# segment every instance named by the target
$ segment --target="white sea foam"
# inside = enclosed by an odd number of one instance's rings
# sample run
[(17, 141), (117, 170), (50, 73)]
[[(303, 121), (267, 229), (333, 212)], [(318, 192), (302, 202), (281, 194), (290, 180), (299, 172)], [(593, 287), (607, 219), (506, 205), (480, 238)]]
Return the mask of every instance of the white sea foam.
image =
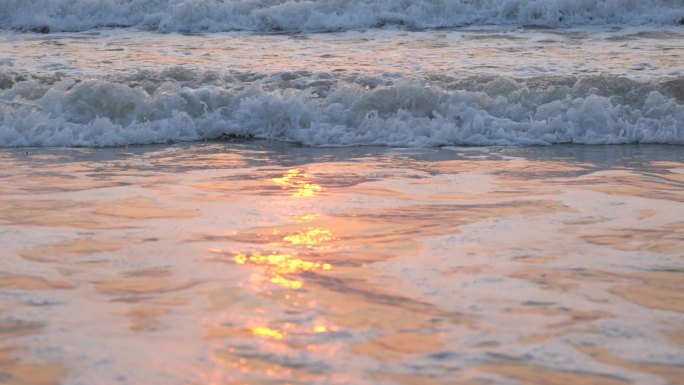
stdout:
[(11, 29), (53, 31), (78, 31), (101, 27), (116, 26), (138, 27), (163, 31), (223, 31), (238, 30), (261, 31), (322, 31), (380, 27), (388, 25), (400, 25), (416, 28), (432, 28), (471, 25), (532, 25), (554, 27), (613, 24), (624, 25), (668, 25), (680, 23), (684, 16), (684, 2), (680, 0), (528, 0), (379, 0), (118, 0), (3, 0), (0, 4), (0, 29)]
[(317, 146), (387, 145), (396, 146), (434, 146), (454, 144), (479, 145), (515, 145), (569, 143), (604, 144), (633, 143), (659, 143), (684, 144), (684, 105), (681, 99), (684, 78), (677, 78), (658, 83), (642, 82), (611, 76), (516, 79), (495, 76), (432, 81), (413, 78), (345, 76), (328, 73), (289, 72), (265, 74), (245, 73), (195, 73), (184, 68), (172, 68), (158, 73), (147, 72), (117, 79), (18, 80), (6, 74), (6, 88), (0, 91), (0, 146), (106, 146), (203, 140), (235, 135), (297, 142)]

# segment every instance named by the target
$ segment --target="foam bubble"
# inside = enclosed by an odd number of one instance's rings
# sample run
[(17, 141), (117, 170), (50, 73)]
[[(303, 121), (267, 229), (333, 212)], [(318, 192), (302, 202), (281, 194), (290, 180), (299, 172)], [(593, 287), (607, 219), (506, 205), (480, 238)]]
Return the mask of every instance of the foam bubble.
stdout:
[(306, 1), (284, 0), (26, 0), (4, 0), (0, 5), (0, 28), (41, 31), (78, 31), (101, 27), (135, 27), (163, 31), (227, 31), (238, 30), (261, 31), (323, 31), (383, 27), (389, 25), (400, 25), (415, 28), (432, 28), (471, 25), (529, 25), (555, 27), (614, 24), (637, 25), (671, 25), (684, 21), (684, 7), (679, 0), (652, 0), (644, 1), (622, 0), (504, 0), (484, 0), (480, 1), (458, 0), (381, 0), (312, 0)]
[(386, 77), (372, 83), (366, 78), (319, 73), (228, 74), (209, 76), (198, 72), (175, 80), (165, 75), (146, 73), (142, 83), (137, 75), (114, 80), (94, 79), (68, 79), (51, 82), (23, 80), (0, 92), (0, 146), (109, 146), (203, 140), (235, 135), (295, 142), (315, 146), (387, 145), (394, 146), (485, 145), (519, 145), (569, 143), (604, 144), (635, 143), (659, 143), (684, 144), (684, 104), (674, 96), (671, 84), (680, 84), (682, 80), (659, 83), (643, 82), (612, 76), (565, 78), (554, 77), (519, 80), (501, 77), (454, 79), (450, 82), (431, 82), (414, 78)]

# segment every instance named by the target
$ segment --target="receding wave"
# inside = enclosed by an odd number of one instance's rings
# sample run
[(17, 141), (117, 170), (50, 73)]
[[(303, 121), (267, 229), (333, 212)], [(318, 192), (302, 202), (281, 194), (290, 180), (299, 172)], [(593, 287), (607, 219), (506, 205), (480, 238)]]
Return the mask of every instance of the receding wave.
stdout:
[(137, 27), (154, 30), (199, 32), (204, 31), (331, 31), (399, 25), (411, 28), (444, 28), (471, 25), (530, 25), (552, 27), (580, 25), (670, 25), (684, 22), (684, 2), (679, 0), (478, 0), (218, 0), (3, 0), (0, 4), (0, 28), (46, 32), (53, 31), (79, 31), (102, 27)]
[(0, 146), (109, 146), (205, 140), (231, 136), (265, 138), (319, 146), (384, 145), (395, 146), (486, 145), (517, 145), (571, 143), (597, 144), (652, 143), (684, 144), (684, 77), (669, 78), (658, 82), (642, 82), (614, 76), (542, 77), (515, 80), (499, 76), (458, 78), (436, 75), (420, 78), (409, 78), (386, 75), (284, 72), (266, 74), (253, 72), (196, 72), (183, 67), (174, 67), (158, 72), (144, 72), (119, 78), (85, 79), (62, 78), (58, 75), (40, 78), (8, 73), (0, 75)]

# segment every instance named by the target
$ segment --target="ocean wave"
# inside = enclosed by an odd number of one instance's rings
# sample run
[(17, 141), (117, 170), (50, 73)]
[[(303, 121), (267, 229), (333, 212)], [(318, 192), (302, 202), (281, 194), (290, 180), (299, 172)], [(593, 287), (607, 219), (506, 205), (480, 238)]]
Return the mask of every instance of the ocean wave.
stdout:
[(642, 82), (614, 76), (558, 77), (540, 77), (517, 80), (499, 76), (457, 78), (435, 74), (421, 79), (379, 75), (290, 72), (270, 73), (196, 72), (180, 66), (157, 72), (144, 72), (115, 79), (79, 79), (55, 77), (30, 78), (23, 75), (4, 73), (0, 81), (0, 146), (111, 146), (206, 140), (230, 136), (264, 138), (320, 146), (384, 145), (393, 146), (492, 145), (522, 145), (568, 143), (602, 144), (643, 143), (684, 144), (684, 76), (653, 82)]
[(167, 32), (236, 31), (279, 32), (312, 31), (335, 31), (396, 25), (419, 29), (430, 28), (445, 28), (472, 25), (498, 25), (564, 27), (579, 25), (670, 25), (684, 22), (684, 2), (679, 0), (494, 0), (223, 0), (3, 0), (0, 4), (0, 28), (43, 32), (56, 31), (79, 31), (104, 27), (136, 27)]

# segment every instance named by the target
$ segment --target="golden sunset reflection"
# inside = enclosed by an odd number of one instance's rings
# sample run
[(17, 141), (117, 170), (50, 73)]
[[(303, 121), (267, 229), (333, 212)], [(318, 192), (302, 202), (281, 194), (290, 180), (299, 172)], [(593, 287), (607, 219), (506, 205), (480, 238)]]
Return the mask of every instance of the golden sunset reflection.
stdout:
[(289, 170), (279, 178), (272, 178), (271, 181), (285, 189), (294, 190), (291, 195), (298, 198), (303, 197), (314, 197), (318, 192), (322, 191), (322, 187), (320, 185), (313, 183), (308, 180), (308, 175), (298, 169), (294, 168)]
[[(235, 264), (249, 266), (254, 271), (249, 280), (255, 285), (247, 286), (259, 296), (277, 302), (282, 308), (314, 311), (322, 307), (309, 290), (296, 292), (306, 284), (300, 275), (305, 272), (315, 272), (331, 270), (333, 265), (322, 260), (317, 261), (309, 252), (329, 249), (326, 243), (337, 240), (332, 231), (321, 225), (314, 225), (311, 221), (317, 220), (321, 214), (312, 212), (290, 215), (294, 222), (279, 226), (258, 228), (246, 231), (235, 237), (242, 241), (257, 241), (265, 247), (261, 251), (241, 252), (226, 252), (218, 247), (209, 248), (208, 252), (230, 258)], [(293, 383), (313, 378), (317, 374), (283, 365), (278, 359), (271, 359), (289, 350), (316, 351), (323, 349), (319, 354), (328, 354), (322, 341), (326, 339), (325, 334), (339, 330), (335, 323), (319, 315), (312, 319), (294, 321), (270, 318), (264, 319), (264, 309), (254, 309), (253, 313), (244, 314), (239, 326), (235, 327), (222, 325), (214, 326), (210, 334), (214, 336), (236, 336), (259, 341), (259, 349), (269, 354), (262, 357), (245, 357), (238, 348), (228, 352), (217, 350), (215, 358), (226, 363), (241, 373), (261, 373), (268, 383)], [(288, 193), (289, 199), (310, 198), (323, 190), (322, 186), (311, 182), (307, 174), (301, 170), (294, 168), (284, 173), (281, 177), (266, 180), (267, 183), (274, 183)], [(286, 289), (282, 292), (262, 289), (273, 284)], [(309, 227), (301, 222), (311, 222)]]
[[(608, 170), (591, 164), (539, 160), (546, 148), (496, 149), (490, 156), (468, 148), (465, 159), (425, 161), (386, 155), (357, 164), (315, 163), (292, 167), (262, 163), (258, 157), (253, 168), (224, 167), (179, 172), (158, 180), (154, 153), (120, 154), (121, 163), (100, 172), (99, 165), (51, 180), (57, 164), (36, 171), (41, 177), (26, 186), (19, 175), (0, 190), (0, 222), (8, 228), (0, 290), (17, 294), (3, 298), (3, 305), (14, 318), (0, 319), (0, 370), (11, 383), (31, 385), (78, 381), (90, 377), (92, 364), (106, 383), (121, 382), (115, 376), (130, 374), (130, 381), (150, 384), (179, 377), (189, 385), (286, 384), (439, 384), (503, 382), (576, 384), (679, 383), (684, 373), (671, 354), (684, 344), (684, 328), (673, 320), (684, 312), (684, 282), (675, 263), (681, 254), (684, 166), (671, 160), (681, 150), (653, 147), (667, 164), (647, 166), (642, 172), (626, 166), (643, 162), (641, 145), (611, 160)], [(63, 350), (75, 330), (89, 324), (88, 334), (99, 335), (98, 317), (83, 320), (71, 313), (82, 304), (99, 309), (122, 342), (100, 340), (103, 349)], [(569, 364), (546, 367), (534, 358), (538, 351), (553, 351)], [(213, 164), (206, 148), (190, 149), (180, 146), (172, 151), (200, 153), (193, 162)], [(89, 352), (112, 365), (78, 358)], [(561, 147), (558, 156), (569, 157), (577, 147)], [(143, 177), (130, 174), (137, 163), (145, 167)], [(307, 198), (303, 192), (315, 182), (321, 185)], [(510, 152), (536, 157), (503, 159)], [(33, 173), (31, 156), (19, 154)], [(625, 343), (623, 332), (640, 334)], [(141, 364), (136, 356), (157, 357)], [(58, 348), (60, 357), (43, 354)], [(122, 195), (103, 194), (104, 187)]]
[(266, 255), (257, 252), (249, 255), (241, 253), (235, 255), (234, 260), (237, 264), (244, 265), (249, 264), (266, 267), (268, 276), (270, 282), (286, 287), (294, 289), (300, 289), (303, 285), (303, 281), (298, 279), (289, 278), (285, 276), (302, 272), (312, 272), (332, 269), (332, 264), (309, 261), (299, 258), (296, 254), (282, 253), (273, 253)]
[(297, 222), (302, 222), (311, 221), (319, 217), (319, 215), (314, 213), (310, 213), (312, 214), (307, 214), (299, 216), (295, 216), (294, 219)]
[(286, 335), (286, 333), (282, 331), (263, 326), (258, 326), (260, 327), (255, 327), (250, 330), (254, 336), (279, 340), (283, 339)]
[(288, 235), (283, 238), (284, 241), (289, 242), (294, 245), (304, 245), (308, 247), (312, 248), (322, 243), (331, 241), (335, 239), (331, 231), (325, 229), (315, 228), (311, 228), (304, 231), (300, 231), (294, 234)]
[(315, 324), (311, 327), (305, 327), (292, 323), (285, 322), (281, 325), (281, 329), (274, 328), (266, 326), (257, 326), (249, 328), (250, 331), (253, 336), (276, 340), (281, 340), (288, 336), (288, 333), (303, 335), (304, 334), (319, 334), (339, 330), (339, 328), (335, 326), (327, 326), (323, 324)]

